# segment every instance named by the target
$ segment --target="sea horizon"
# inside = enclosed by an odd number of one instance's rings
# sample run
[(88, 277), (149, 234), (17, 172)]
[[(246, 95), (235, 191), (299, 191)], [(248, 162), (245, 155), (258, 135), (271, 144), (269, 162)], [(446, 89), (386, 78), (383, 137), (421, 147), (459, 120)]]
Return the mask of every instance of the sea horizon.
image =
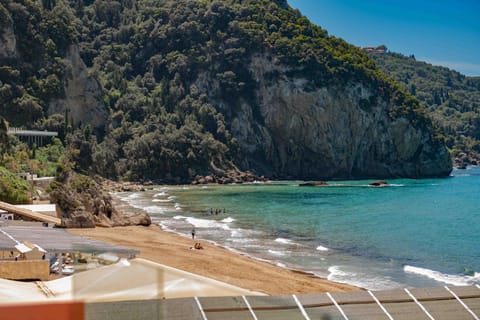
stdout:
[(182, 185), (154, 186), (152, 190), (137, 192), (122, 192), (114, 194), (123, 210), (142, 210), (150, 214), (153, 222), (165, 230), (189, 237), (193, 226), (196, 231), (196, 237), (201, 240), (209, 241), (233, 251), (285, 268), (307, 272), (333, 281), (346, 283), (373, 290), (380, 290), (404, 287), (431, 287), (446, 285), (461, 285), (480, 284), (480, 258), (476, 253), (475, 238), (478, 234), (475, 194), (480, 190), (480, 167), (470, 167), (466, 170), (454, 170), (449, 178), (437, 179), (389, 179), (387, 187), (373, 187), (368, 184), (376, 180), (331, 181), (328, 187), (299, 187), (300, 181), (274, 181), (266, 183), (227, 185)]

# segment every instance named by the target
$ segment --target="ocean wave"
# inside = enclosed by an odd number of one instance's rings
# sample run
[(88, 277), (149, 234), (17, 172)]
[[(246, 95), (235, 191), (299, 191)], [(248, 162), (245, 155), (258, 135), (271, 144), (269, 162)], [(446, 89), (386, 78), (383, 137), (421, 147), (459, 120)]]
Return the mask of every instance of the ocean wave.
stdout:
[(242, 237), (242, 233), (241, 231), (237, 229), (238, 230), (232, 230), (231, 235), (231, 236), (235, 238), (239, 238)]
[(183, 219), (183, 220), (197, 228), (216, 228), (230, 231), (230, 228), (227, 224), (223, 223), (213, 220), (196, 218), (192, 217), (178, 216), (176, 216), (172, 218), (176, 219), (174, 220), (179, 220)]
[(382, 276), (378, 276), (371, 272), (371, 270), (368, 271), (364, 270), (355, 269), (355, 271), (346, 271), (347, 266), (342, 267), (333, 265), (327, 269), (329, 273), (327, 277), (328, 280), (341, 283), (344, 283), (371, 290), (386, 290), (396, 288), (401, 288), (403, 285), (394, 281), (389, 277)]
[(340, 266), (330, 266), (328, 269), (329, 274), (328, 279), (329, 280), (331, 280), (338, 277), (342, 277), (354, 276), (357, 274), (353, 273), (348, 273), (340, 269)]
[(283, 238), (276, 238), (274, 241), (279, 243), (286, 244), (290, 245), (295, 244), (292, 240)]
[(149, 206), (145, 207), (142, 207), (142, 209), (148, 213), (155, 213), (164, 214), (169, 208), (158, 206)]
[(285, 252), (281, 251), (268, 249), (268, 252), (274, 255), (279, 256), (285, 256)]
[(316, 250), (319, 251), (328, 251), (330, 250), (326, 247), (320, 245), (318, 246), (317, 246)]
[(123, 196), (119, 193), (117, 193), (116, 196), (122, 201), (126, 202), (130, 204), (131, 201), (141, 198), (143, 194), (141, 193), (133, 193), (126, 195), (128, 196)]
[(170, 199), (152, 199), (152, 202), (172, 202), (172, 200)]
[(157, 197), (168, 196), (169, 194), (167, 192), (163, 191), (162, 192), (154, 194), (153, 197)]
[(230, 217), (228, 217), (220, 221), (226, 223), (230, 223), (236, 220)]
[(240, 230), (236, 229), (237, 230), (232, 230), (231, 233), (232, 238), (230, 238), (226, 239), (230, 241), (230, 242), (242, 244), (243, 243), (253, 243), (257, 241), (257, 239), (246, 237), (241, 236), (241, 234), (243, 234)]
[(404, 267), (404, 272), (409, 273), (415, 274), (427, 277), (434, 280), (448, 284), (458, 286), (465, 286), (474, 284), (480, 282), (480, 273), (475, 272), (473, 276), (465, 275), (453, 275), (444, 273), (437, 271), (419, 267), (410, 266), (409, 264)]

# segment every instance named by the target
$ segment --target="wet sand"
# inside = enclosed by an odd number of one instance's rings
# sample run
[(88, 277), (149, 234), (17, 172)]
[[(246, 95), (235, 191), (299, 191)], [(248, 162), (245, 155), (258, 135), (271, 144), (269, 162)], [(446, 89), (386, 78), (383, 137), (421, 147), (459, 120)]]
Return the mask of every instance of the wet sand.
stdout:
[[(157, 226), (144, 227), (136, 226), (124, 227), (84, 229), (67, 229), (71, 233), (131, 248), (140, 251), (138, 256), (152, 261), (244, 288), (272, 295), (354, 291), (363, 290), (358, 287), (332, 282), (304, 272), (285, 269), (239, 254), (201, 240), (194, 240), (162, 230)], [(201, 242), (203, 249), (199, 250), (191, 249), (195, 242)]]

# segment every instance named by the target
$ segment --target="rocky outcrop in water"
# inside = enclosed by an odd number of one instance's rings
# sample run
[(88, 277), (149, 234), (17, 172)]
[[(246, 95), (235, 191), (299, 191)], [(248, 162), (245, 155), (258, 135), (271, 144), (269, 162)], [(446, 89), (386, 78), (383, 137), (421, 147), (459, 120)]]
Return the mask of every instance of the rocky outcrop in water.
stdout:
[(192, 182), (192, 184), (238, 184), (249, 183), (265, 182), (269, 181), (263, 176), (258, 176), (250, 172), (232, 171), (220, 173), (204, 176), (197, 176)]

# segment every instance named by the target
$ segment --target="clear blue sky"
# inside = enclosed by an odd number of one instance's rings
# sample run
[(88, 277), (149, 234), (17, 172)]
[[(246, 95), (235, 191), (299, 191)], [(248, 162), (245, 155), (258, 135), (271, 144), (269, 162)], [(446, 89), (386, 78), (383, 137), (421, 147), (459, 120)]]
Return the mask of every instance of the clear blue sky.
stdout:
[(416, 59), (428, 62), (435, 65), (442, 65), (458, 71), (468, 76), (480, 76), (480, 0), (382, 0), (288, 0), (290, 6), (297, 9), (314, 23), (327, 30), (329, 34), (343, 39), (356, 46), (373, 46), (384, 44), (392, 51), (408, 55), (414, 54)]

